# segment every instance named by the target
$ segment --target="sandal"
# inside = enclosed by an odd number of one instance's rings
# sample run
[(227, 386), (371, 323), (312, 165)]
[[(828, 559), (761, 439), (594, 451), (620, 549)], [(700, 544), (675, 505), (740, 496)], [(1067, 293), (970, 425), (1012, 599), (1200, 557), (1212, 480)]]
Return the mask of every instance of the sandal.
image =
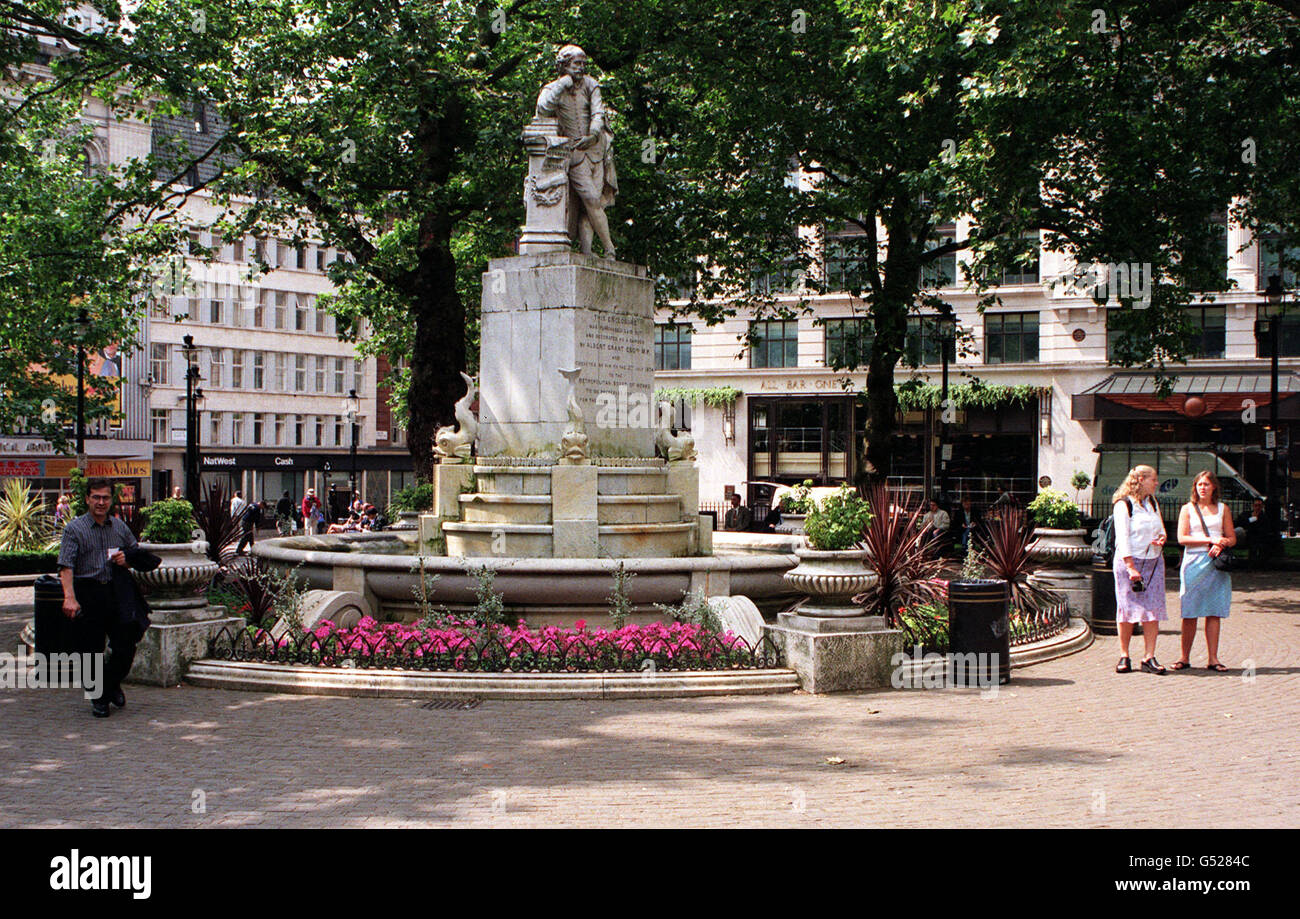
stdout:
[(1121, 657), (1115, 669), (1115, 673), (1127, 673), (1132, 671), (1131, 659), (1128, 657)]
[(1153, 657), (1152, 657), (1141, 662), (1140, 667), (1142, 671), (1158, 675), (1162, 675), (1166, 673), (1166, 668), (1162, 665)]
[(1220, 662), (1221, 663), (1209, 664), (1206, 665), (1205, 669), (1217, 672), (1226, 672), (1230, 669)]
[(1170, 665), (1169, 669), (1176, 671), (1190, 668), (1190, 662), (1179, 660), (1172, 665)]

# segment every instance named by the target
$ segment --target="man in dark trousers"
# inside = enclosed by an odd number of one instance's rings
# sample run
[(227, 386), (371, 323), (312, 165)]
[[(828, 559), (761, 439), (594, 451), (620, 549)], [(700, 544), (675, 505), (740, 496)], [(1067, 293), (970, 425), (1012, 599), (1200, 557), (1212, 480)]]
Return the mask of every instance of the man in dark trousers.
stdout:
[(246, 545), (253, 545), (255, 541), (255, 530), (262, 520), (264, 502), (251, 502), (245, 509), (241, 518), (241, 537), (236, 550), (236, 555), (242, 555)]
[(109, 717), (109, 702), (121, 708), (126, 702), (120, 683), (130, 670), (137, 643), (148, 626), (147, 609), (126, 569), (129, 563), (144, 570), (155, 568), (160, 562), (157, 557), (138, 549), (137, 541), (126, 524), (109, 513), (113, 498), (113, 487), (108, 479), (95, 477), (88, 480), (88, 512), (73, 519), (64, 529), (58, 558), (59, 574), (63, 591), (63, 613), (70, 618), (84, 617), (101, 646), (106, 635), (109, 650), (104, 669), (105, 677), (103, 693), (91, 702), (94, 717)]

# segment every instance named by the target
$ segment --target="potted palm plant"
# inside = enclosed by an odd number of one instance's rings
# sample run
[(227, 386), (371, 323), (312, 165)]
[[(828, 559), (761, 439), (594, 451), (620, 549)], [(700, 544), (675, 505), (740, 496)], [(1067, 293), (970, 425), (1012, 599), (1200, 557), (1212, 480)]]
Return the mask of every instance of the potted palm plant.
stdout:
[(871, 486), (867, 493), (871, 517), (862, 539), (867, 566), (875, 576), (873, 584), (853, 600), (884, 620), (887, 625), (912, 633), (900, 611), (920, 606), (939, 606), (946, 601), (944, 586), (940, 578), (943, 566), (939, 551), (941, 540), (923, 521), (924, 510), (920, 502), (894, 493), (886, 484)]
[(864, 614), (853, 598), (871, 587), (876, 581), (876, 574), (865, 566), (867, 554), (859, 545), (872, 516), (870, 505), (850, 486), (846, 485), (811, 508), (805, 520), (804, 531), (808, 545), (797, 547), (795, 552), (800, 564), (784, 575), (786, 582), (808, 598), (798, 610), (800, 615), (815, 617), (856, 617)]
[(207, 608), (207, 590), (219, 569), (218, 565), (206, 556), (208, 545), (202, 538), (202, 531), (196, 528), (193, 506), (186, 499), (172, 498), (155, 502), (143, 510), (145, 525), (141, 535), (140, 547), (160, 557), (163, 564), (148, 572), (132, 570), (132, 574), (145, 589), (151, 606), (159, 611)]

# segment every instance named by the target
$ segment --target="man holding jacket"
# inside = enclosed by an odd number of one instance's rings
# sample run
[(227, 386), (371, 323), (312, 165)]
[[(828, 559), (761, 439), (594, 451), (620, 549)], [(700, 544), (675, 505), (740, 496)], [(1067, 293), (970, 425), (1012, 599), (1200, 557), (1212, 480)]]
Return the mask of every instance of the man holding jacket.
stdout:
[(121, 709), (127, 703), (120, 684), (130, 670), (137, 643), (149, 625), (148, 609), (127, 569), (129, 564), (142, 570), (151, 570), (160, 564), (158, 557), (139, 549), (136, 539), (124, 522), (109, 513), (113, 498), (113, 488), (108, 479), (95, 477), (88, 480), (88, 512), (73, 519), (64, 529), (58, 558), (59, 574), (63, 590), (63, 613), (70, 618), (84, 617), (101, 646), (106, 636), (109, 650), (104, 670), (104, 688), (99, 698), (92, 700), (92, 714), (99, 718), (109, 717), (109, 702)]

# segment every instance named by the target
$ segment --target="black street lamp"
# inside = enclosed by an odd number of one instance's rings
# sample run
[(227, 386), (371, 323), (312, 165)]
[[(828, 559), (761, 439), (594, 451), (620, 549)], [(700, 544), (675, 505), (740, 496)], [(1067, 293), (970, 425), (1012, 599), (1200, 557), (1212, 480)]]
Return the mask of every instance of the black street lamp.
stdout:
[(956, 318), (949, 312), (934, 321), (936, 331), (940, 344), (942, 371), (941, 383), (939, 455), (940, 459), (940, 501), (946, 501), (949, 492), (948, 481), (948, 470), (949, 460), (947, 455), (949, 440), (949, 413), (947, 404), (949, 393), (949, 367), (956, 336)]
[(360, 399), (355, 389), (350, 389), (346, 402), (345, 411), (351, 427), (351, 436), (350, 457), (351, 463), (350, 480), (349, 507), (353, 500), (353, 496), (357, 495), (357, 454), (358, 418), (360, 407)]
[(186, 334), (183, 338), (182, 352), (186, 361), (186, 436), (184, 468), (186, 485), (185, 489), (186, 497), (193, 505), (197, 506), (199, 494), (198, 441), (198, 423), (196, 406), (197, 394), (202, 390), (196, 390), (196, 384), (200, 379), (197, 357), (198, 349), (194, 343), (192, 335)]
[[(76, 443), (77, 465), (84, 472), (86, 467), (85, 452), (85, 382), (84, 378), (85, 364), (84, 341), (89, 323), (88, 310), (81, 308), (75, 321), (78, 326), (77, 347), (77, 362)], [(78, 297), (77, 302), (83, 299)]]
[(1267, 492), (1267, 507), (1274, 526), (1279, 527), (1281, 506), (1278, 478), (1278, 446), (1277, 441), (1279, 433), (1278, 416), (1280, 335), (1283, 319), (1280, 308), (1285, 297), (1280, 275), (1270, 275), (1264, 294), (1271, 315), (1258, 318), (1255, 323), (1255, 335), (1258, 349), (1262, 350), (1267, 347), (1270, 357), (1270, 421), (1265, 439), (1265, 448), (1270, 450), (1270, 457)]

